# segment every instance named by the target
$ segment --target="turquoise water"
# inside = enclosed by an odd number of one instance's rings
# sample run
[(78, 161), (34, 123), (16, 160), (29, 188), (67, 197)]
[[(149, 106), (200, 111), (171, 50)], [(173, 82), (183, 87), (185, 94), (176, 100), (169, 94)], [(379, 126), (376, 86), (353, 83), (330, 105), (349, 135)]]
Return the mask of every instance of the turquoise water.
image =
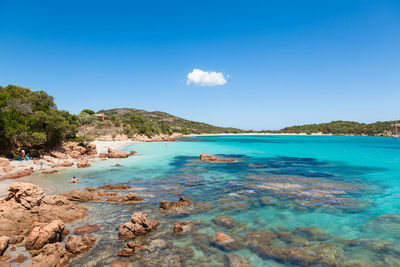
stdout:
[[(89, 223), (102, 223), (102, 230), (94, 234), (98, 239), (97, 245), (86, 254), (73, 260), (70, 266), (102, 266), (118, 260), (129, 262), (134, 266), (151, 266), (159, 259), (166, 258), (167, 266), (227, 266), (226, 253), (233, 253), (245, 257), (252, 266), (400, 266), (400, 163), (400, 139), (375, 137), (291, 136), (213, 136), (194, 138), (190, 141), (159, 143), (136, 143), (124, 150), (137, 150), (138, 154), (128, 159), (97, 162), (91, 169), (71, 170), (45, 176), (36, 175), (29, 179), (45, 187), (49, 193), (58, 193), (88, 186), (98, 186), (108, 183), (127, 183), (135, 188), (134, 192), (145, 197), (146, 202), (139, 204), (88, 203), (89, 217), (69, 225), (72, 227)], [(165, 239), (173, 245), (161, 251), (138, 254), (129, 258), (120, 258), (115, 254), (127, 241), (118, 240), (116, 226), (127, 221), (134, 211), (148, 212), (149, 217), (160, 222), (159, 228), (147, 236), (136, 240), (146, 245), (155, 239)], [(197, 208), (184, 213), (161, 212), (157, 206), (162, 199), (175, 200), (182, 195), (191, 199)], [(174, 235), (170, 229), (174, 222), (183, 220), (199, 220), (204, 223), (185, 236)], [(212, 240), (216, 232), (223, 232), (238, 241), (238, 247), (231, 250), (216, 245)], [(226, 164), (212, 164), (199, 161), (198, 156), (203, 153), (235, 158), (238, 163)], [(221, 215), (231, 217), (236, 223), (234, 227), (226, 227), (214, 224), (213, 219)], [(251, 237), (252, 232), (270, 233), (274, 236), (271, 240)], [(83, 183), (72, 185), (67, 182), (72, 174), (78, 175)], [(123, 164), (121, 168), (110, 167), (116, 163)], [(183, 255), (182, 247), (190, 251)], [(297, 227), (317, 227), (303, 229)]]

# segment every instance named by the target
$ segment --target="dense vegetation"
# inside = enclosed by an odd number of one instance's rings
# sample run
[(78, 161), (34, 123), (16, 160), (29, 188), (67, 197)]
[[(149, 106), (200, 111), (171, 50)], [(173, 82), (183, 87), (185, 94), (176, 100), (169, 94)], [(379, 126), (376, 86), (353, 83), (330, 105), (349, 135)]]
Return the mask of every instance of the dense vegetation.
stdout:
[(141, 134), (151, 136), (158, 134), (170, 134), (175, 133), (190, 134), (213, 133), (239, 133), (244, 131), (234, 128), (219, 127), (208, 124), (183, 119), (164, 112), (156, 111), (150, 112), (142, 110), (125, 108), (120, 109), (102, 110), (98, 113), (103, 113), (108, 116), (109, 116), (112, 123), (117, 126), (123, 126), (125, 133), (130, 137), (136, 134)]
[(55, 105), (53, 97), (42, 91), (32, 91), (27, 88), (13, 85), (9, 85), (5, 87), (0, 87), (0, 154), (6, 155), (17, 154), (20, 149), (26, 149), (30, 148), (33, 151), (44, 149), (58, 145), (62, 141), (66, 139), (75, 137), (77, 125), (76, 116), (70, 114), (66, 111), (58, 110)]
[(309, 134), (314, 133), (319, 133), (341, 135), (349, 134), (354, 135), (393, 135), (395, 132), (394, 121), (377, 122), (369, 124), (355, 122), (349, 121), (333, 121), (329, 123), (314, 124), (310, 124), (298, 126), (287, 127), (275, 132), (286, 133), (305, 133)]

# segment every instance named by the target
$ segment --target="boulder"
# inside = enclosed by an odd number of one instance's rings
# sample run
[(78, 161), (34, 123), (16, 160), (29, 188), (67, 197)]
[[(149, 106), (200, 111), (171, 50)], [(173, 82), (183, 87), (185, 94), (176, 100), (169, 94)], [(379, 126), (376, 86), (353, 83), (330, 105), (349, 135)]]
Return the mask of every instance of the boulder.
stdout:
[(120, 249), (117, 253), (117, 255), (124, 257), (128, 257), (133, 256), (134, 252), (135, 253), (134, 249), (128, 248), (122, 248), (124, 249)]
[(83, 234), (87, 234), (99, 231), (100, 229), (99, 225), (95, 224), (93, 225), (88, 225), (82, 226), (75, 228), (74, 233), (77, 234), (81, 235)]
[(39, 187), (35, 185), (29, 183), (23, 182), (17, 182), (11, 184), (8, 189), (9, 193), (7, 198), (5, 200), (9, 200), (13, 199), (14, 200), (25, 208), (27, 209), (31, 209), (35, 207), (39, 206), (45, 195), (42, 189)]
[(157, 228), (157, 227), (159, 223), (155, 221), (147, 219), (147, 215), (140, 212), (137, 212), (132, 215), (131, 220), (131, 221), (119, 226), (118, 228), (119, 232), (119, 237), (123, 239), (131, 239), (135, 238), (139, 235), (143, 235)]
[(0, 235), (10, 236), (15, 235), (25, 234), (32, 229), (32, 225), (37, 222), (44, 223), (49, 223), (57, 219), (61, 220), (65, 222), (69, 222), (85, 216), (87, 210), (85, 207), (79, 206), (69, 201), (66, 197), (60, 196), (45, 196), (42, 190), (38, 186), (28, 183), (18, 182), (10, 185), (8, 189), (9, 193), (8, 197), (0, 200)]
[(5, 167), (9, 166), (10, 163), (8, 159), (3, 157), (0, 157), (0, 167)]
[(174, 233), (182, 233), (191, 232), (195, 229), (196, 225), (201, 224), (201, 222), (199, 221), (182, 221), (180, 222), (176, 222), (171, 228)]
[(114, 150), (110, 148), (108, 148), (108, 158), (128, 158), (129, 156), (129, 154), (118, 150)]
[(89, 234), (84, 234), (83, 236), (79, 236), (73, 235), (69, 236), (67, 241), (65, 247), (68, 252), (76, 255), (86, 251), (90, 249), (95, 243), (96, 239), (94, 238)]
[(6, 236), (0, 236), (0, 256), (3, 256), (4, 253), (7, 249), (9, 245), (9, 242), (10, 238)]
[(26, 241), (25, 246), (27, 250), (37, 250), (43, 248), (45, 245), (62, 241), (63, 237), (67, 235), (69, 231), (65, 228), (65, 224), (60, 220), (55, 220), (43, 227), (37, 227), (33, 228)]
[(109, 154), (105, 153), (100, 153), (99, 156), (99, 158), (103, 158), (103, 159), (107, 158), (107, 155)]
[(10, 237), (9, 244), (14, 244), (21, 243), (24, 239), (25, 237), (22, 235), (14, 235)]
[(12, 171), (12, 169), (6, 167), (6, 169), (9, 171), (3, 174), (0, 174), (0, 180), (11, 179), (15, 179), (27, 176), (32, 174), (33, 172), (33, 168), (30, 168), (22, 170), (16, 170)]
[(178, 210), (176, 209), (181, 209), (193, 203), (191, 202), (193, 201), (188, 200), (186, 197), (182, 196), (176, 201), (172, 201), (162, 200), (160, 203), (160, 208), (167, 210), (171, 209)]
[(82, 158), (84, 159), (81, 159), (79, 163), (77, 165), (78, 168), (86, 168), (91, 166), (87, 158)]
[(58, 151), (51, 151), (50, 153), (50, 157), (51, 156), (55, 158), (61, 159), (65, 159), (66, 157), (66, 155)]
[(58, 242), (59, 243), (48, 244), (43, 247), (32, 259), (32, 267), (59, 267), (64, 266), (68, 263), (69, 257), (68, 259), (68, 254), (66, 250), (62, 244)]
[(236, 161), (232, 158), (229, 158), (223, 159), (213, 155), (205, 154), (201, 154), (200, 156), (200, 160), (205, 162), (214, 163), (233, 163)]
[(57, 164), (57, 167), (70, 167), (74, 165), (74, 163), (68, 160), (64, 160), (60, 162)]

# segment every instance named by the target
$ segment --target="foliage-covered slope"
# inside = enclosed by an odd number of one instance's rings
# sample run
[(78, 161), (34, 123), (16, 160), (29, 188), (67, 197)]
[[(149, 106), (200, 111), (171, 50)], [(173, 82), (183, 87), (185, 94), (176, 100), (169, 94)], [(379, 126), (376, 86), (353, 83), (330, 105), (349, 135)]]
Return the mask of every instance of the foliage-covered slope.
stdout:
[(377, 122), (368, 124), (355, 122), (351, 121), (333, 121), (328, 123), (312, 124), (297, 126), (287, 127), (282, 129), (276, 132), (287, 133), (320, 133), (329, 134), (346, 135), (344, 134), (355, 135), (393, 135), (395, 131), (394, 121)]
[(130, 108), (120, 108), (118, 109), (102, 110), (98, 112), (103, 113), (111, 118), (111, 121), (116, 122), (127, 123), (135, 128), (140, 128), (139, 132), (143, 134), (174, 133), (192, 134), (209, 133), (239, 133), (244, 131), (235, 128), (219, 127), (204, 123), (187, 120), (167, 113), (158, 111), (148, 112), (148, 111)]

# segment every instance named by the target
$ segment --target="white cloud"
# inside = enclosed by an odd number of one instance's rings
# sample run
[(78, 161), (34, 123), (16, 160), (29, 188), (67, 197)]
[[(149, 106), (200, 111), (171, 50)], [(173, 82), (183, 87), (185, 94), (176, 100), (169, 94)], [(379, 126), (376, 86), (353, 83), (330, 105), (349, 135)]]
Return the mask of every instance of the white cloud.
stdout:
[(211, 86), (222, 85), (226, 83), (228, 83), (227, 82), (222, 72), (211, 72), (205, 71), (198, 69), (193, 69), (193, 71), (187, 75), (187, 85), (196, 84), (194, 85), (207, 86)]

